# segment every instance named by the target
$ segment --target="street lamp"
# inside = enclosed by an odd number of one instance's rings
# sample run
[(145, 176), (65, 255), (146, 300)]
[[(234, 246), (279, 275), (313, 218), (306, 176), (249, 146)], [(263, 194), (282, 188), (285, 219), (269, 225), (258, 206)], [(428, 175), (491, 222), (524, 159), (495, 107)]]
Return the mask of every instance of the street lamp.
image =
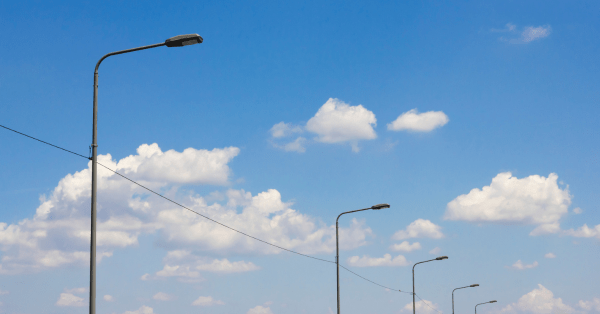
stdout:
[(490, 303), (494, 303), (498, 302), (495, 300), (491, 300), (493, 301), (490, 301), (478, 304), (475, 306), (475, 314), (477, 313), (476, 310), (478, 305), (480, 305)]
[(454, 314), (454, 291), (460, 289), (471, 287), (477, 287), (480, 285), (478, 284), (473, 284), (468, 286), (457, 288), (455, 288), (452, 292), (452, 314)]
[(93, 108), (93, 128), (92, 155), (92, 180), (91, 203), (91, 236), (90, 259), (90, 286), (89, 309), (89, 314), (95, 314), (96, 278), (96, 225), (97, 211), (96, 209), (97, 189), (97, 113), (98, 109), (97, 104), (98, 82), (98, 68), (103, 60), (110, 56), (136, 51), (163, 46), (172, 47), (180, 47), (204, 42), (203, 38), (197, 34), (188, 34), (186, 35), (181, 35), (170, 38), (161, 43), (145, 46), (109, 53), (105, 55), (97, 62), (94, 73)]
[(345, 212), (344, 212), (339, 215), (338, 216), (336, 220), (336, 255), (337, 277), (337, 313), (340, 314), (340, 295), (339, 272), (339, 258), (338, 225), (338, 221), (341, 216), (345, 214), (362, 211), (371, 209), (375, 210), (379, 210), (385, 208), (390, 208), (390, 204), (379, 204), (371, 206), (372, 207), (362, 209)]
[(428, 262), (432, 261), (448, 259), (448, 257), (446, 256), (441, 256), (434, 259), (429, 260), (425, 261), (419, 262), (413, 265), (412, 271), (413, 291), (413, 314), (416, 314), (415, 305), (415, 293), (414, 274), (414, 270), (415, 266), (419, 264)]

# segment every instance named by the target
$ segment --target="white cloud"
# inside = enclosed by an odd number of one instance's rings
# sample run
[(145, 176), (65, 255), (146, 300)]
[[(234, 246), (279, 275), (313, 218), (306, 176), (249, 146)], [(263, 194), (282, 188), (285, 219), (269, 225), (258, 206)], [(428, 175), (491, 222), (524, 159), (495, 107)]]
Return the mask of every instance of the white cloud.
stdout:
[(112, 302), (116, 299), (113, 296), (109, 295), (105, 295), (104, 294), (103, 299), (108, 302)]
[(584, 225), (576, 230), (571, 229), (563, 231), (563, 235), (571, 236), (576, 237), (582, 237), (587, 238), (596, 237), (600, 239), (600, 224), (595, 226), (596, 227), (590, 228), (586, 225), (588, 224), (584, 224)]
[(416, 250), (420, 250), (421, 246), (419, 242), (415, 242), (411, 244), (407, 241), (403, 241), (402, 243), (398, 244), (394, 244), (389, 248), (394, 251), (410, 252)]
[(435, 255), (440, 253), (441, 251), (442, 250), (438, 247), (435, 247), (435, 248), (429, 251), (429, 254)]
[(298, 137), (297, 139), (291, 142), (284, 144), (280, 145), (272, 142), (272, 145), (277, 148), (283, 149), (285, 151), (290, 152), (294, 152), (303, 153), (307, 150), (305, 146), (307, 141), (306, 138), (302, 137)]
[(396, 120), (391, 123), (387, 124), (387, 129), (394, 131), (404, 131), (402, 130), (421, 132), (428, 132), (440, 127), (448, 123), (449, 119), (445, 113), (441, 111), (428, 111), (420, 114), (416, 108), (400, 115)]
[(559, 219), (567, 213), (572, 197), (569, 193), (568, 186), (561, 190), (557, 183), (558, 176), (552, 173), (547, 177), (535, 175), (520, 179), (513, 177), (511, 172), (499, 173), (492, 181), (491, 184), (480, 189), (475, 188), (468, 193), (459, 196), (447, 204), (447, 208), (444, 219), (451, 220), (459, 220), (478, 223), (486, 222), (493, 223), (510, 223), (539, 225), (530, 235), (538, 235), (546, 233), (555, 233), (559, 231)]
[(261, 268), (250, 262), (239, 261), (231, 262), (226, 258), (221, 260), (217, 259), (211, 259), (194, 255), (190, 251), (182, 250), (169, 251), (163, 260), (164, 264), (163, 269), (159, 271), (153, 276), (146, 274), (142, 276), (142, 280), (156, 279), (170, 277), (177, 277), (180, 281), (189, 282), (195, 282), (204, 280), (200, 275), (200, 271), (204, 271), (222, 273), (232, 273), (245, 272), (258, 270)]
[(279, 123), (274, 125), (270, 130), (270, 132), (273, 138), (280, 138), (289, 136), (294, 134), (295, 133), (302, 133), (303, 131), (302, 127), (293, 125), (290, 123), (284, 123), (283, 121)]
[(567, 313), (573, 313), (574, 309), (563, 303), (561, 298), (555, 298), (552, 292), (540, 284), (538, 284), (539, 289), (535, 289), (521, 297), (518, 301), (507, 306), (500, 311), (502, 313), (506, 312), (510, 313), (521, 312), (528, 312), (538, 314)]
[(507, 267), (512, 269), (521, 270), (530, 269), (534, 268), (538, 266), (538, 262), (536, 261), (535, 261), (531, 264), (523, 264), (521, 260), (519, 260), (512, 265), (513, 266)]
[(520, 32), (515, 24), (508, 23), (504, 29), (492, 29), (491, 32), (502, 32), (510, 34), (510, 38), (500, 37), (499, 40), (515, 44), (524, 44), (547, 37), (551, 34), (552, 29), (550, 25), (544, 25), (535, 27), (531, 26), (524, 27)]
[(410, 238), (428, 238), (439, 239), (445, 237), (441, 231), (441, 227), (435, 224), (428, 220), (422, 219), (417, 219), (408, 226), (407, 226), (406, 230), (400, 230), (395, 233), (392, 237), (393, 240), (402, 240)]
[(226, 259), (221, 260), (215, 259), (209, 264), (201, 264), (194, 267), (199, 270), (205, 271), (227, 273), (231, 273), (252, 271), (260, 269), (260, 268), (251, 262), (238, 261), (236, 262), (231, 262)]
[(74, 295), (70, 293), (61, 293), (59, 298), (56, 303), (57, 306), (79, 307), (82, 307), (88, 305), (86, 301), (82, 298)]
[(153, 309), (154, 308), (149, 307), (144, 305), (137, 310), (133, 311), (127, 311), (122, 314), (154, 314)]
[(525, 43), (526, 43), (543, 38), (544, 38), (550, 35), (551, 31), (551, 29), (550, 25), (543, 25), (545, 26), (532, 27), (534, 26), (525, 27), (525, 28), (521, 34), (521, 38), (520, 40)]
[(593, 300), (589, 301), (585, 301), (581, 300), (578, 302), (578, 306), (583, 309), (587, 311), (591, 311), (592, 309), (598, 312), (600, 312), (600, 298), (593, 298)]
[(551, 259), (556, 258), (556, 255), (555, 254), (550, 252), (550, 253), (545, 254), (544, 257), (547, 258)]
[(273, 313), (270, 308), (271, 307), (256, 306), (248, 311), (246, 314), (273, 314)]
[(545, 224), (542, 224), (533, 229), (530, 233), (531, 236), (537, 236), (541, 235), (554, 234), (560, 232), (560, 225), (558, 221), (557, 222)]
[(10, 291), (0, 290), (0, 295), (5, 295), (10, 293), (8, 292)]
[(152, 297), (154, 300), (163, 301), (169, 301), (174, 299), (174, 297), (173, 296), (163, 292), (158, 292)]
[(351, 142), (354, 151), (358, 150), (356, 142), (359, 140), (366, 140), (375, 139), (377, 136), (373, 127), (376, 126), (376, 119), (374, 113), (366, 109), (361, 105), (355, 106), (351, 106), (338, 99), (330, 98), (306, 124), (306, 130), (317, 134), (318, 136), (316, 140), (325, 143), (332, 143)]
[(573, 209), (573, 213), (576, 214), (581, 214), (583, 212), (581, 208), (577, 207)]
[[(426, 300), (422, 300), (415, 302), (415, 311), (421, 314), (439, 314), (444, 312), (439, 310), (439, 305)], [(412, 313), (413, 309), (413, 302), (406, 304), (400, 312), (403, 313)]]
[(65, 292), (69, 293), (80, 294), (86, 293), (88, 290), (88, 288), (84, 287), (79, 287), (81, 288), (65, 289)]
[(223, 185), (227, 184), (230, 173), (227, 163), (239, 154), (239, 148), (235, 147), (231, 147), (220, 149), (215, 148), (211, 151), (205, 150), (197, 150), (193, 148), (188, 148), (181, 152), (171, 150), (164, 152), (155, 143), (150, 145), (144, 144), (140, 146), (137, 150), (138, 155), (132, 155), (120, 160), (115, 170), (116, 170), (135, 180), (176, 183), (183, 184), (212, 184)]
[(197, 306), (208, 306), (219, 305), (223, 305), (226, 304), (222, 301), (213, 299), (211, 296), (206, 297), (204, 296), (200, 296), (199, 298), (192, 302), (192, 305)]
[[(180, 249), (195, 251), (213, 252), (219, 254), (241, 253), (278, 254), (282, 251), (228, 229), (154, 195), (100, 166), (98, 175), (98, 195), (97, 254), (98, 260), (112, 256), (113, 249), (137, 246), (139, 235), (156, 233), (159, 245), (167, 250)], [(180, 191), (180, 185), (188, 179), (174, 178), (182, 170), (178, 165), (168, 169), (168, 161), (163, 167), (167, 173), (173, 169), (173, 181), (163, 175), (153, 175), (150, 170), (143, 173), (143, 165), (160, 153), (157, 145), (142, 145), (139, 150), (141, 156), (130, 156), (120, 160), (113, 160), (110, 155), (99, 155), (99, 162), (113, 169), (139, 177), (143, 184), (155, 190), (160, 190), (168, 197), (199, 213), (246, 233), (275, 244), (307, 254), (330, 253), (335, 250), (335, 227), (292, 209), (292, 203), (283, 201), (279, 192), (273, 189), (253, 195), (243, 190), (228, 190), (217, 200), (212, 192), (205, 198), (192, 192)], [(89, 260), (89, 246), (90, 162), (88, 168), (65, 176), (48, 197), (42, 197), (35, 215), (12, 225), (0, 221), (0, 274), (28, 273), (69, 266), (87, 267)], [(341, 249), (346, 250), (365, 245), (372, 232), (364, 222), (352, 219), (349, 226), (340, 229)], [(209, 265), (203, 271), (211, 270), (226, 272), (255, 270), (257, 266), (250, 263), (211, 259), (204, 262)], [(166, 264), (162, 275), (183, 278), (201, 278), (194, 274), (200, 270), (193, 268), (186, 269), (184, 264)], [(193, 166), (198, 160), (186, 160), (190, 171), (196, 171)], [(188, 156), (203, 161), (205, 157), (193, 153)], [(186, 155), (172, 151), (171, 155)], [(189, 179), (196, 174), (183, 175)], [(151, 279), (149, 274), (142, 279)]]
[(365, 255), (363, 257), (355, 256), (348, 258), (347, 262), (350, 266), (359, 267), (367, 267), (390, 266), (406, 266), (410, 264), (403, 255), (399, 255), (392, 259), (392, 256), (390, 254), (386, 254), (381, 258), (372, 258)]

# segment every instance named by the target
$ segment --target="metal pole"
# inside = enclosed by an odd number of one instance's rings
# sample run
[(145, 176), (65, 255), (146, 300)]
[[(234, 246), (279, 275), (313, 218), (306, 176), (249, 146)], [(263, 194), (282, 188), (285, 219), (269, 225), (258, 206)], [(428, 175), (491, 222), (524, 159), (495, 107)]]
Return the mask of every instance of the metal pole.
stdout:
[(102, 61), (109, 56), (157, 47), (165, 45), (165, 43), (156, 44), (109, 53), (103, 56), (96, 65), (94, 73), (93, 107), (93, 129), (92, 152), (92, 178), (91, 201), (91, 233), (90, 256), (90, 277), (89, 314), (95, 314), (96, 282), (96, 230), (97, 210), (96, 206), (97, 200), (97, 122), (97, 116), (98, 108), (97, 104), (98, 84), (98, 69)]
[(345, 214), (350, 213), (367, 210), (374, 208), (375, 207), (370, 207), (368, 208), (367, 208), (356, 210), (345, 212), (339, 214), (336, 220), (336, 257), (337, 279), (337, 314), (340, 314), (340, 293), (339, 274), (339, 253), (338, 232), (338, 221), (341, 216)]
[(336, 220), (336, 262), (337, 274), (336, 272), (337, 278), (337, 314), (340, 314), (340, 293), (339, 272), (339, 253), (338, 232), (338, 221), (341, 214), (340, 214)]
[(95, 314), (96, 281), (96, 220), (97, 212), (96, 208), (97, 188), (97, 112), (98, 110), (97, 105), (98, 77), (97, 66), (94, 75), (93, 100), (93, 129), (92, 152), (92, 176), (91, 199), (91, 235), (90, 258), (90, 267), (89, 312), (91, 314)]
[(415, 305), (415, 285), (414, 274), (414, 270), (415, 266), (419, 263), (415, 264), (414, 263), (412, 270), (412, 282), (413, 290), (412, 288), (413, 305), (413, 314), (417, 313), (416, 312)]
[(454, 291), (456, 290), (455, 288), (452, 292), (452, 314), (454, 314)]

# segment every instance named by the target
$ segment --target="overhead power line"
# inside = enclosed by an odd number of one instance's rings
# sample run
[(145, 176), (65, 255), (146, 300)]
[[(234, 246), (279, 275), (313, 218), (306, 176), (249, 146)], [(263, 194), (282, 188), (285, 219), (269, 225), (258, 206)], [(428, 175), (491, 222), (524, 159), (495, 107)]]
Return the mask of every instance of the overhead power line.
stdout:
[[(337, 264), (333, 261), (323, 259), (291, 250), (266, 241), (248, 234), (224, 224), (189, 208), (137, 182), (98, 162), (95, 163), (138, 186), (164, 199), (189, 211), (206, 219), (233, 231), (263, 243), (288, 252), (323, 262), (334, 264)], [(0, 127), (48, 145), (83, 158), (90, 160), (93, 159), (42, 140), (15, 130), (2, 125)], [(412, 294), (411, 292), (402, 291), (398, 289), (393, 289), (375, 282), (360, 275), (354, 272), (342, 265), (339, 266), (345, 270), (364, 280), (381, 287), (392, 291), (396, 291), (401, 293)]]

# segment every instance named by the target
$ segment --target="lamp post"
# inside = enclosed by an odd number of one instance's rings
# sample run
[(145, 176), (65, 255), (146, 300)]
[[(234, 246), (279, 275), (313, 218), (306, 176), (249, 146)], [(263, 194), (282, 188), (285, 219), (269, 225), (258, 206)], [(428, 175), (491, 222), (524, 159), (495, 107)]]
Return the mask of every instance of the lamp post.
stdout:
[(98, 82), (98, 68), (103, 60), (110, 56), (115, 55), (163, 46), (172, 47), (180, 47), (204, 42), (203, 38), (197, 34), (190, 34), (186, 35), (181, 35), (170, 38), (161, 43), (145, 46), (109, 53), (105, 55), (97, 62), (94, 73), (93, 108), (93, 131), (92, 152), (92, 175), (91, 208), (91, 236), (90, 259), (90, 283), (89, 314), (95, 314), (96, 278), (96, 223), (97, 213), (96, 209), (97, 189), (97, 113), (98, 109), (97, 104)]
[(477, 287), (480, 285), (478, 284), (473, 284), (468, 286), (457, 288), (455, 288), (452, 292), (452, 314), (454, 314), (454, 291), (460, 289), (471, 287)]
[(385, 208), (390, 208), (390, 204), (380, 204), (374, 205), (368, 208), (361, 209), (350, 211), (344, 212), (339, 215), (338, 216), (336, 220), (336, 255), (337, 277), (337, 313), (340, 314), (340, 295), (339, 272), (339, 252), (338, 229), (338, 221), (341, 216), (345, 214), (362, 211), (371, 209), (375, 210), (379, 210)]
[(475, 314), (477, 313), (476, 310), (478, 305), (480, 305), (490, 303), (494, 303), (498, 302), (495, 300), (491, 300), (493, 301), (490, 301), (478, 304), (475, 306)]
[(432, 261), (448, 259), (448, 257), (446, 256), (441, 256), (434, 259), (429, 260), (425, 261), (419, 262), (413, 265), (412, 272), (413, 292), (412, 290), (413, 298), (413, 314), (416, 314), (415, 305), (415, 293), (414, 274), (414, 270), (415, 266), (419, 264), (428, 262)]

